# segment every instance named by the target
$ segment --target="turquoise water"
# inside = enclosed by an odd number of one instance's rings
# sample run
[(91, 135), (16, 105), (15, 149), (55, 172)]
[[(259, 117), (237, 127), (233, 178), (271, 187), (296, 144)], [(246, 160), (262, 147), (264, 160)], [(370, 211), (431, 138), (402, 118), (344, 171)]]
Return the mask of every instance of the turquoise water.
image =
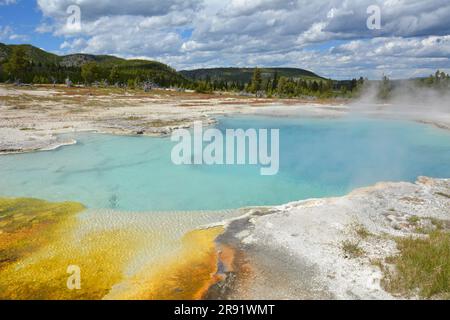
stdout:
[(357, 187), (367, 186), (380, 181), (414, 181), (418, 175), (446, 178), (450, 178), (450, 132), (425, 125), (403, 121), (346, 118), (342, 119), (316, 119), (251, 117), (221, 118), (217, 127), (222, 130), (229, 128), (280, 128), (280, 170), (276, 176), (260, 176), (258, 166), (177, 166), (171, 163), (171, 149), (175, 144), (168, 138), (130, 137), (95, 134), (76, 134), (77, 145), (64, 147), (54, 151), (0, 156), (0, 196), (34, 197), (51, 200), (70, 200), (79, 201), (92, 208), (110, 208), (135, 211), (166, 210), (197, 210), (235, 208), (254, 205), (275, 205), (301, 199), (343, 195)]

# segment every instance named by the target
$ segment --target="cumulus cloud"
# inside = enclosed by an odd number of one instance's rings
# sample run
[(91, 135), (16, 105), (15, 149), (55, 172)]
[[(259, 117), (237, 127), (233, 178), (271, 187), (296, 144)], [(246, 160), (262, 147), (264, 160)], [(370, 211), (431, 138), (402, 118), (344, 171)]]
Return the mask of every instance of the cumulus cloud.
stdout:
[(12, 27), (8, 26), (0, 26), (0, 41), (10, 40), (15, 41), (13, 40), (22, 41), (26, 41), (29, 39), (28, 36), (15, 33)]
[(360, 52), (369, 54), (376, 57), (378, 56), (387, 57), (405, 57), (428, 58), (446, 58), (450, 57), (450, 35), (445, 36), (433, 36), (422, 38), (400, 38), (396, 37), (386, 38), (376, 38), (369, 41), (357, 40), (335, 47), (330, 51), (333, 53), (350, 54), (354, 52)]
[[(37, 30), (41, 32), (50, 32), (66, 38), (60, 49), (70, 52), (77, 51), (120, 55), (126, 57), (146, 57), (163, 61), (179, 69), (186, 68), (222, 66), (288, 66), (308, 68), (325, 76), (343, 78), (354, 75), (377, 77), (384, 73), (389, 73), (395, 77), (405, 77), (418, 72), (427, 73), (439, 67), (449, 70), (450, 64), (449, 46), (450, 22), (450, 2), (446, 0), (423, 1), (416, 0), (233, 0), (227, 3), (219, 0), (131, 0), (126, 3), (108, 0), (38, 0), (39, 7), (47, 19)], [(66, 27), (67, 7), (73, 4), (80, 5), (82, 17), (81, 29), (75, 31)], [(380, 6), (382, 22), (380, 30), (368, 30), (366, 22), (368, 17), (367, 8), (371, 5)]]
[(72, 5), (76, 5), (80, 7), (84, 19), (93, 20), (106, 16), (134, 15), (139, 16), (162, 16), (174, 11), (183, 12), (181, 11), (197, 9), (201, 3), (195, 0), (132, 0), (122, 1), (100, 0), (38, 0), (38, 4), (44, 15), (52, 17), (64, 18), (68, 7)]
[(7, 5), (14, 4), (18, 1), (16, 0), (0, 0), (0, 5)]
[(3, 40), (9, 38), (9, 37), (13, 32), (12, 28), (8, 26), (2, 27), (1, 25), (0, 27), (0, 40)]
[[(423, 1), (419, 0), (366, 0), (362, 1), (358, 0), (346, 0), (339, 6), (334, 6), (329, 10), (326, 18), (322, 21), (325, 25), (321, 32), (329, 34), (331, 38), (341, 35), (356, 37), (391, 36), (411, 37), (415, 36), (438, 35), (445, 35), (450, 33), (450, 23), (447, 18), (450, 14), (450, 2), (446, 0)], [(382, 23), (382, 28), (376, 31), (368, 29), (366, 24), (368, 16), (367, 10), (370, 5), (375, 5), (379, 7), (381, 13)]]

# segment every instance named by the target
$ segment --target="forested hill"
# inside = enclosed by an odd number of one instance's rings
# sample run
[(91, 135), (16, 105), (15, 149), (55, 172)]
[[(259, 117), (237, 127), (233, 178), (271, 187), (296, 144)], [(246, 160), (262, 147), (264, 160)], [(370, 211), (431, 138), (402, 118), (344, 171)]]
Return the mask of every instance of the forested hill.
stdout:
[(146, 60), (128, 60), (112, 56), (103, 55), (75, 54), (64, 56), (59, 56), (42, 50), (31, 45), (6, 45), (0, 42), (0, 81), (13, 80), (19, 79), (24, 82), (47, 83), (55, 81), (59, 83), (63, 83), (67, 77), (75, 83), (80, 82), (85, 82), (85, 78), (82, 73), (83, 66), (88, 64), (91, 68), (89, 76), (89, 80), (96, 81), (108, 80), (112, 83), (118, 82), (125, 83), (132, 81), (139, 82), (148, 80), (156, 83), (162, 86), (180, 85), (189, 81), (186, 78), (167, 65), (159, 62)]
[[(207, 69), (183, 70), (179, 73), (192, 80), (199, 80), (220, 81), (231, 82), (248, 83), (251, 81), (255, 68), (209, 68)], [(272, 79), (277, 72), (278, 77), (284, 77), (299, 80), (323, 80), (325, 79), (312, 72), (307, 70), (296, 68), (260, 68), (263, 80)]]

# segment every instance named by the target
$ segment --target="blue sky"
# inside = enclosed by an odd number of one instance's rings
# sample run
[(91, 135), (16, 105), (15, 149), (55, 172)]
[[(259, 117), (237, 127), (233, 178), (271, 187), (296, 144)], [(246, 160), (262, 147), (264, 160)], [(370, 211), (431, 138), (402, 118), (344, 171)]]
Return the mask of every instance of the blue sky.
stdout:
[[(443, 0), (231, 0), (227, 2), (216, 0), (130, 0), (126, 1), (100, 0), (0, 0), (0, 43), (28, 43), (58, 54), (81, 52), (97, 54), (111, 54), (127, 58), (144, 58), (162, 61), (178, 69), (230, 66), (280, 66), (306, 68), (324, 76), (341, 79), (362, 76), (378, 79), (384, 74), (397, 78), (429, 75), (439, 68), (450, 73), (450, 1)], [(68, 25), (67, 7), (75, 4), (81, 12), (80, 28), (74, 29)], [(379, 9), (380, 28), (367, 28), (367, 20), (373, 16), (367, 10), (374, 5)]]
[(63, 37), (56, 37), (49, 33), (42, 33), (36, 32), (36, 29), (44, 20), (42, 13), (34, 0), (21, 0), (13, 5), (0, 5), (0, 29), (8, 27), (12, 29), (7, 35), (2, 38), (0, 36), (0, 42), (11, 44), (20, 44), (24, 43), (31, 44), (49, 51), (56, 52), (59, 50), (61, 44), (64, 40)]

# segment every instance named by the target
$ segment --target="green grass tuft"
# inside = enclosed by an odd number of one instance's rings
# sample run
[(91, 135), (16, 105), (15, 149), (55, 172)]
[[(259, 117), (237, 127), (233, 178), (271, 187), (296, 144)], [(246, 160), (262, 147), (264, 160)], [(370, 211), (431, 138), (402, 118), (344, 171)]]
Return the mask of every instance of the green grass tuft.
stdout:
[(345, 240), (347, 241), (343, 241), (342, 246), (342, 250), (344, 251), (345, 255), (351, 258), (356, 258), (361, 257), (364, 253), (363, 249), (359, 247), (359, 242), (353, 242), (349, 240)]
[(355, 231), (358, 236), (362, 239), (366, 239), (372, 235), (364, 226), (359, 224), (359, 225), (356, 226)]
[(391, 272), (384, 269), (385, 273), (384, 285), (387, 290), (395, 294), (409, 295), (417, 290), (421, 298), (436, 298), (450, 299), (450, 234), (439, 230), (430, 233), (427, 238), (412, 238), (396, 239), (400, 254), (389, 259), (389, 262), (395, 264), (396, 270)]
[(408, 218), (408, 222), (411, 224), (416, 225), (420, 222), (421, 219), (417, 216), (412, 216)]

